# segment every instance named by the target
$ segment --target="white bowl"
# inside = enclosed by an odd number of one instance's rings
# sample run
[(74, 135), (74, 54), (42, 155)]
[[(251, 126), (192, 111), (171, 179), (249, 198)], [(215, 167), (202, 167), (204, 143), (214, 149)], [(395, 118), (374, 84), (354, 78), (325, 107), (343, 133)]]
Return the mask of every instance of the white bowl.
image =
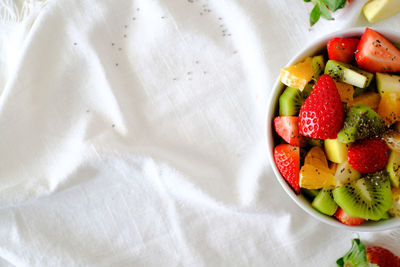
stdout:
[[(310, 202), (303, 195), (296, 195), (293, 190), (282, 176), (277, 168), (275, 164), (273, 155), (275, 146), (274, 141), (274, 134), (273, 119), (277, 113), (277, 103), (284, 86), (280, 81), (279, 76), (274, 85), (268, 101), (267, 121), (268, 157), (273, 170), (279, 182), (287, 194), (304, 210), (315, 218), (323, 222), (333, 226), (354, 231), (365, 232), (371, 232), (387, 230), (400, 227), (400, 218), (393, 218), (386, 220), (376, 222), (372, 221), (365, 222), (357, 226), (350, 226), (343, 224), (334, 218), (321, 214), (312, 207)], [(329, 39), (336, 37), (355, 37), (359, 38), (365, 30), (365, 26), (361, 28), (353, 28), (329, 34), (313, 42), (295, 56), (287, 65), (288, 66), (300, 61), (309, 56), (311, 56), (324, 49)], [(400, 32), (378, 29), (376, 30), (391, 41), (400, 42)]]

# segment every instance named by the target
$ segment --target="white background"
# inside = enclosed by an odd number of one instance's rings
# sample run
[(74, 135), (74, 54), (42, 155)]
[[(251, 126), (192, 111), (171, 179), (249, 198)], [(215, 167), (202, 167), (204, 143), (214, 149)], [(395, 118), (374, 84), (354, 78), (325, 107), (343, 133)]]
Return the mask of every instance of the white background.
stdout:
[[(19, 6), (7, 16), (2, 13), (0, 35), (0, 266), (335, 266), (335, 261), (349, 249), (352, 238), (359, 236), (368, 244), (383, 245), (400, 255), (399, 230), (376, 233), (359, 233), (337, 229), (319, 222), (304, 212), (286, 195), (274, 176), (267, 160), (265, 133), (267, 98), (281, 68), (301, 49), (323, 34), (351, 27), (371, 26), (375, 29), (400, 29), (400, 14), (375, 25), (368, 24), (360, 13), (364, 1), (353, 1), (350, 5), (334, 14), (335, 21), (322, 20), (310, 29), (307, 17), (313, 6), (300, 0), (273, 1), (261, 0), (197, 0), (49, 0), (45, 1), (27, 1), (24, 15)], [(14, 6), (12, 2), (4, 0), (2, 8)]]

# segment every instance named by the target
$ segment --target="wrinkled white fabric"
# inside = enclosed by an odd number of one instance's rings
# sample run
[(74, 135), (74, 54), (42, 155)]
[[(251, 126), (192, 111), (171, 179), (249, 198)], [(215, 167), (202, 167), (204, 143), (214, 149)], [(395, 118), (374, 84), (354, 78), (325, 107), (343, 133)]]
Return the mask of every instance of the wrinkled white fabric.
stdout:
[[(347, 251), (353, 238), (359, 235), (365, 242), (384, 245), (400, 255), (400, 229), (378, 233), (357, 233), (338, 229), (321, 223), (304, 212), (287, 196), (275, 178), (267, 161), (265, 133), (267, 99), (281, 67), (302, 48), (323, 34), (354, 26), (370, 26), (360, 14), (363, 1), (353, 1), (346, 9), (336, 12), (334, 21), (322, 20), (310, 29), (307, 17), (313, 6), (300, 1), (190, 0), (57, 0), (16, 2), (3, 0), (0, 39), (0, 266), (335, 266), (335, 260)], [(373, 25), (376, 29), (383, 28), (400, 29), (400, 15)], [(16, 10), (4, 11), (12, 5)]]

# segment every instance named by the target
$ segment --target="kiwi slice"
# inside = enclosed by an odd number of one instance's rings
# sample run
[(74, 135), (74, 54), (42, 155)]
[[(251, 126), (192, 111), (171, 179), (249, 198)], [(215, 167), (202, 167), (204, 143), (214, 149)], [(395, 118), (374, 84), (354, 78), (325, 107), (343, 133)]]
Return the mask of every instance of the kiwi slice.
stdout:
[(308, 145), (313, 146), (317, 146), (322, 147), (324, 144), (324, 140), (320, 139), (317, 139), (309, 137), (305, 137), (305, 141), (306, 140)]
[(383, 120), (374, 110), (367, 106), (363, 105), (356, 105), (351, 107), (346, 117), (343, 128), (339, 132), (337, 137), (340, 142), (345, 143), (356, 142), (354, 141), (379, 135), (385, 130), (385, 125)]
[(314, 82), (312, 81), (306, 85), (302, 92), (303, 99), (305, 100), (311, 93), (314, 87)]
[(350, 216), (355, 217), (363, 218), (367, 220), (378, 220), (384, 217), (386, 212), (390, 209), (392, 202), (390, 182), (386, 171), (380, 171), (375, 173), (369, 174), (362, 178), (352, 182), (338, 187), (332, 191), (335, 202)]
[(291, 87), (287, 87), (283, 93), (281, 95), (279, 99), (279, 115), (282, 116), (291, 116), (296, 115), (299, 111), (304, 101), (302, 94), (299, 89)]
[(317, 55), (312, 58), (312, 65), (314, 73), (313, 77), (315, 80), (319, 80), (318, 79), (323, 72), (325, 68), (325, 64), (324, 57), (323, 55)]
[(392, 150), (387, 163), (386, 169), (388, 172), (392, 186), (395, 187), (400, 187), (400, 153), (396, 151)]
[(318, 189), (311, 189), (301, 188), (300, 190), (301, 194), (305, 196), (305, 197), (311, 201), (319, 194), (320, 190)]
[(319, 193), (314, 199), (312, 203), (312, 206), (320, 212), (327, 215), (332, 216), (336, 211), (338, 207), (338, 206), (334, 200), (332, 192), (332, 188), (322, 188)]

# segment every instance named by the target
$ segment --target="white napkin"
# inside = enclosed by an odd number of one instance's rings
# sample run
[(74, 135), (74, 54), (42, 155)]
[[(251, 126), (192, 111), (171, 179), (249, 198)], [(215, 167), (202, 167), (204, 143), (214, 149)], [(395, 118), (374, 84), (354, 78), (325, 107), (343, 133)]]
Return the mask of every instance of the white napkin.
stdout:
[[(359, 13), (364, 1), (354, 1), (345, 9), (335, 13), (335, 21), (320, 21), (311, 29), (307, 22), (312, 6), (301, 1), (185, 0), (90, 0), (4, 1), (0, 3), (0, 159), (0, 266), (335, 266), (335, 260), (347, 251), (356, 233), (337, 229), (319, 222), (302, 211), (284, 192), (275, 178), (267, 161), (265, 133), (267, 98), (281, 67), (304, 46), (322, 34), (349, 27), (369, 25)], [(375, 234), (359, 233), (364, 242), (383, 245), (400, 255), (400, 230)], [(399, 29), (400, 19), (397, 15), (372, 27)]]

